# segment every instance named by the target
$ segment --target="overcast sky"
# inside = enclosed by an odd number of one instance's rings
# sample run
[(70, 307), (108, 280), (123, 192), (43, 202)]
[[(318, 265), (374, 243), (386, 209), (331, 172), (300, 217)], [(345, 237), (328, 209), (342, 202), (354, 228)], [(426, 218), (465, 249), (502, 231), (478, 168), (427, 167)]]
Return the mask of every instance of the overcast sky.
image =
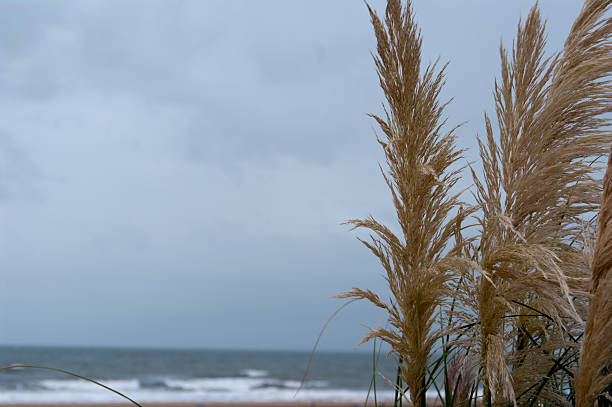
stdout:
[[(389, 223), (393, 219), (392, 204), (376, 166), (382, 157), (368, 112), (380, 113), (382, 99), (370, 53), (376, 45), (363, 1), (44, 1), (2, 0), (0, 10), (0, 344), (32, 344), (276, 349), (310, 349), (324, 321), (343, 302), (330, 297), (353, 286), (385, 292), (378, 263), (341, 221), (371, 214)], [(533, 1), (446, 1), (416, 0), (414, 6), (423, 35), (424, 61), (450, 60), (444, 98), (455, 97), (447, 111), (450, 124), (469, 121), (458, 133), (460, 146), (474, 148), (476, 134), (482, 134), (484, 110), (492, 111), (492, 83), (499, 70), (498, 46), (501, 39), (510, 45), (520, 16), (526, 16)], [(366, 303), (352, 305), (340, 313), (321, 341), (321, 349), (351, 350), (367, 330), (360, 324), (375, 325), (381, 315)], [(548, 25), (550, 50), (559, 49), (580, 7), (579, 1), (539, 1)], [(372, 1), (382, 14), (385, 1)]]

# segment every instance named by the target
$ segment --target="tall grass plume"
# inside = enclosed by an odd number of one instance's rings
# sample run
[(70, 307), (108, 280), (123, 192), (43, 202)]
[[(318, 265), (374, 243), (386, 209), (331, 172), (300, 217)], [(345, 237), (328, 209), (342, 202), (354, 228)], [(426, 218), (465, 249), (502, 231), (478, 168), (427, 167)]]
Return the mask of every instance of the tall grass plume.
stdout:
[(374, 58), (381, 86), (387, 102), (384, 116), (371, 115), (379, 125), (382, 135), (378, 140), (384, 151), (386, 165), (381, 171), (392, 197), (396, 212), (400, 233), (396, 234), (372, 217), (347, 221), (355, 228), (364, 228), (371, 231), (370, 240), (361, 241), (378, 258), (385, 271), (385, 277), (392, 295), (388, 302), (383, 302), (378, 295), (369, 290), (354, 289), (338, 297), (367, 299), (387, 312), (390, 329), (373, 329), (362, 341), (378, 338), (388, 343), (400, 363), (401, 379), (408, 386), (413, 406), (425, 407), (427, 366), (434, 346), (442, 334), (435, 325), (438, 308), (450, 294), (449, 282), (456, 276), (453, 271), (459, 259), (446, 250), (465, 214), (458, 210), (458, 196), (450, 193), (458, 180), (459, 169), (450, 168), (461, 158), (461, 151), (455, 147), (454, 128), (446, 132), (441, 131), (445, 122), (442, 116), (446, 104), (438, 101), (444, 81), (444, 66), (440, 70), (434, 62), (421, 71), (421, 37), (409, 3), (403, 8), (399, 0), (389, 0), (383, 20), (369, 7), (370, 15), (377, 41), (377, 54)]

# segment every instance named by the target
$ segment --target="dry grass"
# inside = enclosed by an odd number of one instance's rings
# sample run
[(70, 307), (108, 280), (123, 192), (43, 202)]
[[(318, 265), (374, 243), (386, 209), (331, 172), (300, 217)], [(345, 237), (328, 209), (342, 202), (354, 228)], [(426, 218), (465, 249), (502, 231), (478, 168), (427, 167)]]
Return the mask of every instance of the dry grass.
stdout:
[[(372, 239), (362, 242), (380, 259), (393, 297), (386, 303), (370, 290), (355, 289), (340, 296), (364, 299), (387, 311), (392, 329), (373, 329), (364, 341), (377, 337), (389, 343), (401, 364), (401, 377), (408, 386), (414, 405), (423, 406), (428, 364), (434, 344), (451, 330), (455, 333), (444, 349), (462, 348), (463, 372), (477, 366), (484, 388), (484, 405), (572, 405), (575, 369), (589, 303), (590, 259), (593, 240), (589, 220), (600, 208), (599, 159), (606, 155), (612, 140), (609, 122), (612, 109), (612, 90), (609, 79), (612, 67), (612, 21), (608, 16), (612, 0), (587, 0), (572, 28), (561, 52), (546, 57), (545, 27), (536, 4), (519, 27), (511, 53), (501, 46), (501, 76), (495, 84), (496, 124), (485, 114), (486, 138), (478, 140), (483, 168), (482, 175), (473, 170), (475, 209), (459, 210), (459, 197), (450, 193), (459, 178), (459, 169), (451, 169), (462, 153), (455, 148), (453, 131), (441, 133), (443, 105), (438, 102), (444, 68), (436, 73), (435, 64), (420, 72), (421, 39), (409, 4), (403, 9), (400, 0), (389, 0), (384, 22), (370, 9), (377, 42), (376, 66), (387, 103), (384, 117), (373, 116), (385, 137), (378, 139), (386, 155), (386, 167), (381, 169), (392, 195), (401, 232), (399, 236), (373, 218), (348, 221), (356, 228), (370, 229)], [(592, 305), (577, 394), (589, 406), (611, 377), (599, 375), (612, 354), (610, 278), (607, 240), (602, 243), (602, 222), (595, 252)], [(462, 220), (476, 210), (478, 236), (467, 239), (462, 236)], [(433, 323), (444, 314), (452, 318), (439, 327)], [(585, 373), (596, 360), (598, 368)]]
[[(481, 326), (475, 339), (485, 383), (485, 404), (505, 404), (516, 399), (515, 389), (529, 399), (530, 394), (523, 391), (547, 376), (552, 362), (549, 356), (565, 345), (563, 335), (567, 317), (581, 321), (571, 298), (585, 296), (584, 283), (590, 273), (581, 248), (582, 218), (597, 211), (600, 199), (600, 183), (594, 178), (597, 170), (591, 163), (605, 154), (612, 140), (603, 115), (610, 112), (612, 102), (607, 77), (610, 72), (610, 20), (601, 20), (606, 1), (588, 1), (577, 19), (561, 53), (550, 58), (544, 57), (545, 31), (537, 6), (533, 7), (525, 21), (520, 23), (511, 56), (502, 46), (500, 50), (502, 63), (501, 78), (495, 87), (496, 112), (499, 138), (495, 138), (491, 121), (486, 117), (486, 141), (479, 141), (484, 170), (481, 178), (473, 172), (476, 187), (476, 200), (481, 211), (478, 217), (480, 231), (478, 261), (490, 278), (474, 277), (470, 293), (479, 296), (474, 308)], [(539, 397), (546, 396), (546, 389), (536, 387)], [(547, 316), (533, 316), (532, 308)], [(552, 402), (561, 402), (551, 391)]]
[(591, 290), (592, 300), (581, 353), (580, 365), (576, 378), (576, 405), (580, 407), (592, 406), (597, 398), (612, 382), (612, 221), (612, 155), (611, 153), (604, 181), (604, 191), (599, 220), (599, 228), (598, 235), (592, 268)]
[(426, 368), (431, 356), (432, 348), (442, 334), (435, 326), (437, 308), (449, 295), (449, 281), (455, 277), (453, 271), (459, 259), (448, 253), (448, 240), (453, 238), (466, 212), (458, 211), (458, 196), (449, 194), (458, 179), (459, 170), (450, 168), (462, 155), (455, 145), (454, 129), (442, 134), (444, 104), (438, 101), (444, 78), (444, 68), (438, 70), (434, 63), (421, 72), (421, 39), (409, 5), (403, 9), (399, 0), (389, 0), (384, 21), (370, 8), (371, 18), (377, 40), (377, 55), (375, 61), (381, 85), (387, 101), (385, 117), (371, 115), (378, 123), (384, 136), (378, 140), (386, 156), (386, 170), (381, 170), (391, 192), (401, 233), (397, 236), (386, 226), (371, 218), (349, 220), (353, 228), (366, 228), (372, 232), (371, 240), (363, 242), (381, 262), (393, 297), (386, 303), (371, 291), (355, 289), (339, 296), (366, 299), (388, 312), (388, 321), (393, 328), (372, 330), (364, 339), (379, 338), (391, 345), (393, 351), (401, 362), (401, 377), (408, 386), (413, 405), (425, 406)]

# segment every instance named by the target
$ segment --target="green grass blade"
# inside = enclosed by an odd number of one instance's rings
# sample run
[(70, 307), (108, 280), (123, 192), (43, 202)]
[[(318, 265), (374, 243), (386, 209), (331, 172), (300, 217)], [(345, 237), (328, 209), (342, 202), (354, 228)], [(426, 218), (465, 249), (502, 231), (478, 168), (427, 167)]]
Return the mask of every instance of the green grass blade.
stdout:
[[(373, 358), (373, 368), (372, 377), (373, 385), (374, 397), (374, 401), (375, 407), (378, 407), (377, 400), (376, 378), (376, 369), (378, 361), (378, 360), (376, 356), (376, 338), (374, 338), (374, 344), (373, 349), (374, 347)], [(380, 355), (380, 350), (379, 353)]]
[(398, 368), (396, 378), (396, 386), (394, 398), (394, 407), (401, 407), (402, 405), (402, 400), (403, 396), (400, 394), (400, 390), (402, 387), (401, 370), (402, 358), (400, 357), (398, 361)]
[[(445, 399), (442, 396), (441, 392), (439, 388), (435, 382), (435, 380), (434, 380), (431, 382), (436, 390), (440, 401), (444, 403)], [(430, 372), (429, 371), (429, 369), (427, 369), (429, 373), (431, 377), (432, 373)]]
[[(370, 381), (368, 390), (364, 404), (364, 407), (368, 406), (367, 405), (372, 388), (375, 382), (376, 362), (376, 338), (373, 339), (374, 344), (373, 351), (373, 367), (372, 376)], [(374, 389), (374, 395), (376, 390), (375, 391), (375, 386)]]

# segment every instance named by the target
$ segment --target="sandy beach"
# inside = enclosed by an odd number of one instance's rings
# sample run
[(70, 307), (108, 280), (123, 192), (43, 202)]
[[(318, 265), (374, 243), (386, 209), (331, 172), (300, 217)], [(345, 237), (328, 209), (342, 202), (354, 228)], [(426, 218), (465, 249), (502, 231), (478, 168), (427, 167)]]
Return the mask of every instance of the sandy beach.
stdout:
[[(285, 402), (245, 403), (232, 403), (176, 402), (154, 402), (150, 403), (139, 403), (144, 407), (362, 407), (364, 403), (324, 402), (293, 402), (289, 403)], [(121, 402), (115, 403), (95, 403), (87, 402), (85, 403), (6, 403), (0, 404), (0, 407), (134, 407), (134, 404)]]

